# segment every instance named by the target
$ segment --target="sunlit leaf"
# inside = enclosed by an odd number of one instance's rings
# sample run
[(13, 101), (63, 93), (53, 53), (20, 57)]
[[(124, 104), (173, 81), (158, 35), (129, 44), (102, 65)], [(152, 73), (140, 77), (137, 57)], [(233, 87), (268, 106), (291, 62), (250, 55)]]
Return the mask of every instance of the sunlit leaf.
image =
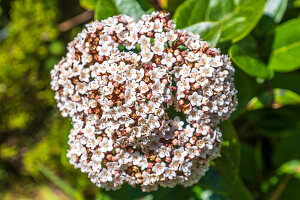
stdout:
[(178, 28), (183, 28), (197, 23), (198, 22), (204, 21), (206, 18), (206, 13), (208, 9), (209, 1), (210, 0), (200, 0), (202, 1), (196, 0), (187, 0), (179, 6), (174, 14), (173, 18), (176, 24), (177, 29)]
[(292, 19), (277, 27), (275, 31), (275, 36), (273, 44), (271, 57), (269, 63), (269, 67), (277, 71), (282, 72), (287, 72), (295, 70), (299, 68), (300, 66), (300, 18)]
[(212, 47), (216, 46), (217, 42), (218, 43), (221, 33), (221, 28), (220, 23), (216, 22), (201, 22), (185, 28), (184, 29), (186, 30), (195, 33), (199, 34), (201, 38), (202, 39), (210, 43)]
[(261, 36), (272, 30), (276, 24), (280, 22), (287, 8), (288, 2), (288, 0), (267, 0), (264, 9), (264, 14), (255, 30), (256, 33), (260, 36)]
[(126, 14), (130, 16), (135, 18), (136, 20), (140, 19), (143, 14), (145, 14), (145, 12), (140, 4), (135, 0), (98, 0), (97, 5), (95, 11), (95, 19), (101, 20), (115, 15), (122, 14)]
[(177, 25), (177, 28), (181, 28), (189, 26), (201, 22), (220, 22), (222, 31), (220, 40), (221, 42), (229, 40), (236, 42), (247, 36), (254, 27), (258, 22), (262, 15), (265, 1), (263, 0), (257, 0), (254, 5), (253, 2), (249, 0), (234, 1), (226, 0), (199, 1), (193, 0), (187, 0), (179, 6), (175, 12), (173, 19)]
[(227, 15), (220, 21), (222, 25), (222, 28), (221, 41), (231, 40), (234, 42), (236, 42), (246, 37), (255, 26), (258, 22), (261, 17), (262, 17), (265, 0), (256, 0), (254, 4), (253, 1), (249, 0), (241, 0), (239, 4), (234, 7), (234, 10)]
[(297, 94), (292, 91), (285, 89), (283, 89), (275, 88), (272, 93), (268, 92), (266, 92), (256, 97), (253, 97), (249, 102), (247, 106), (248, 111), (249, 110), (255, 110), (263, 108), (268, 105), (271, 105), (273, 109), (274, 108), (279, 108), (285, 105), (295, 105), (300, 104), (300, 95)]
[(87, 9), (92, 10), (96, 8), (96, 5), (98, 0), (80, 0), (79, 2), (82, 7)]

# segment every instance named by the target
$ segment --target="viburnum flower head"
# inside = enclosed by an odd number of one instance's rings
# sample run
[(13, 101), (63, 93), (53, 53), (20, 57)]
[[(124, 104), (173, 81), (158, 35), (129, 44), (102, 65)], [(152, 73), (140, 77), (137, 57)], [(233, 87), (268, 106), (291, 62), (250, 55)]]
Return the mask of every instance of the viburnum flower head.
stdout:
[(85, 29), (68, 45), (68, 53), (54, 68), (51, 72), (51, 87), (56, 92), (55, 97), (62, 116), (71, 118), (73, 127), (69, 135), (69, 148), (67, 156), (72, 164), (83, 172), (87, 173), (92, 182), (101, 187), (108, 189), (116, 189), (127, 183), (133, 186), (140, 185), (143, 191), (155, 190), (160, 185), (166, 187), (173, 187), (178, 184), (185, 186), (189, 186), (197, 182), (208, 169), (210, 161), (218, 156), (222, 139), (222, 135), (218, 126), (222, 120), (229, 118), (236, 105), (236, 91), (233, 84), (233, 78), (234, 70), (228, 57), (215, 48), (210, 48), (209, 43), (201, 40), (199, 35), (180, 30), (176, 30), (173, 21), (168, 19), (168, 14), (161, 12), (154, 12), (150, 15), (144, 15), (137, 23), (131, 17), (124, 15), (115, 16), (101, 21), (95, 21), (87, 24)]

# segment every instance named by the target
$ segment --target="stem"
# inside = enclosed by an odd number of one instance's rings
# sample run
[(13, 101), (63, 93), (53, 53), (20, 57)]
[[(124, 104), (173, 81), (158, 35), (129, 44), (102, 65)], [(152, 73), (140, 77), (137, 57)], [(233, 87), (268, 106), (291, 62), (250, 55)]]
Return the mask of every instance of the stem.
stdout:
[(74, 17), (63, 22), (58, 25), (58, 30), (61, 32), (65, 32), (71, 29), (75, 26), (80, 24), (90, 19), (94, 16), (94, 12), (92, 11), (86, 11)]

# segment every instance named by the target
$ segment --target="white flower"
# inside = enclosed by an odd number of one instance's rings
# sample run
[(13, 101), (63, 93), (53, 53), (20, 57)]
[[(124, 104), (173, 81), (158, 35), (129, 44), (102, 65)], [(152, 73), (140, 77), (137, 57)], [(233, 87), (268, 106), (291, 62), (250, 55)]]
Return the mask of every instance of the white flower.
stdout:
[(97, 105), (97, 101), (96, 101), (93, 99), (92, 98), (89, 102), (89, 106), (92, 108), (95, 108)]
[(158, 155), (160, 158), (169, 157), (170, 157), (170, 153), (172, 149), (168, 147), (163, 146), (157, 151), (159, 152)]
[(180, 164), (181, 164), (179, 160), (175, 159), (174, 158), (170, 164), (169, 163), (169, 168), (172, 170), (177, 170), (179, 168)]
[(144, 157), (140, 159), (139, 162), (138, 166), (142, 168), (140, 169), (143, 170), (147, 168), (148, 167), (148, 163), (146, 157), (145, 159)]
[(148, 50), (142, 51), (141, 54), (142, 58), (141, 61), (145, 63), (149, 62), (152, 58), (154, 54), (153, 55), (153, 51), (152, 53), (148, 48)]
[(185, 157), (187, 154), (187, 152), (182, 148), (178, 148), (180, 149), (176, 149), (174, 152), (174, 158), (172, 159), (176, 160), (180, 160), (178, 161), (183, 162)]
[(185, 64), (184, 64), (180, 70), (179, 75), (183, 76), (181, 77), (186, 77), (190, 75), (191, 67)]
[(141, 81), (140, 84), (139, 89), (141, 93), (147, 93), (145, 92), (149, 91), (148, 85), (143, 81)]
[(175, 31), (170, 30), (172, 31), (167, 32), (166, 35), (167, 39), (173, 42), (174, 41), (177, 39), (178, 35), (175, 33), (173, 32)]
[(156, 173), (156, 175), (160, 175), (164, 172), (166, 167), (166, 163), (162, 162), (160, 163), (156, 163), (152, 169), (152, 171)]
[(171, 53), (164, 53), (163, 56), (163, 58), (161, 62), (162, 64), (167, 66), (170, 67), (176, 62), (176, 58), (172, 56), (174, 55)]
[(175, 176), (176, 178), (176, 172), (175, 171), (168, 168), (167, 168), (164, 173), (164, 176), (169, 179), (172, 180)]
[(201, 106), (202, 102), (202, 96), (197, 93), (198, 92), (192, 92), (194, 93), (187, 98), (189, 99), (192, 106)]
[(114, 87), (110, 81), (108, 85), (103, 87), (103, 91), (105, 95), (109, 95), (112, 94), (112, 93), (114, 89)]
[(105, 169), (102, 169), (101, 173), (99, 175), (100, 180), (103, 182), (108, 182), (112, 181), (112, 175), (108, 170), (104, 168)]
[(173, 125), (176, 129), (180, 130), (184, 129), (182, 127), (184, 124), (184, 122), (179, 120), (181, 119), (177, 116), (176, 116), (172, 122), (172, 127)]
[(112, 151), (113, 149), (113, 142), (112, 140), (105, 137), (104, 137), (102, 141), (99, 143), (99, 147), (100, 147), (102, 152)]
[(145, 23), (142, 27), (142, 31), (144, 32), (148, 32), (153, 30), (154, 24), (154, 22), (145, 22)]
[[(221, 121), (229, 117), (235, 106), (235, 97), (236, 93), (233, 83), (234, 70), (228, 57), (220, 54), (218, 49), (210, 48), (208, 43), (201, 40), (199, 34), (193, 34), (183, 30), (175, 30), (175, 24), (165, 12), (152, 12), (151, 15), (143, 15), (141, 20), (135, 23), (133, 18), (125, 15), (114, 16), (104, 20), (89, 23), (86, 27), (67, 47), (68, 53), (51, 71), (51, 87), (55, 92), (55, 99), (62, 116), (70, 116), (73, 126), (68, 137), (69, 149), (67, 155), (74, 167), (79, 168), (99, 187), (103, 187), (108, 190), (121, 188), (122, 184), (141, 185), (142, 191), (149, 191), (157, 189), (158, 185), (165, 187), (173, 187), (178, 184), (186, 186), (196, 183), (209, 167), (209, 163), (219, 152), (222, 135), (218, 126)], [(181, 118), (172, 116), (177, 112), (182, 113)]]
[(98, 46), (97, 49), (99, 52), (98, 54), (101, 56), (110, 56), (112, 49), (112, 47), (107, 45), (107, 44), (102, 45), (104, 46)]
[(200, 70), (201, 74), (207, 77), (212, 77), (214, 70), (215, 69), (209, 66), (211, 65), (206, 64), (205, 66), (200, 68)]
[(88, 122), (83, 130), (82, 128), (82, 131), (86, 137), (90, 137), (94, 134), (95, 128), (94, 126), (89, 123)]
[(194, 158), (196, 156), (197, 158), (200, 154), (199, 155), (199, 151), (197, 147), (198, 146), (190, 146), (192, 147), (188, 147), (187, 150), (188, 154), (190, 158)]
[(189, 125), (188, 124), (184, 130), (184, 132), (185, 136), (190, 137), (192, 137), (194, 133), (194, 130), (196, 130)]
[(99, 148), (97, 149), (93, 151), (92, 150), (93, 154), (91, 158), (91, 159), (95, 161), (101, 162), (105, 155), (106, 154), (102, 153), (101, 149)]
[(151, 47), (151, 51), (152, 50), (154, 54), (161, 55), (163, 54), (164, 50), (164, 44), (160, 43), (156, 43), (155, 45)]
[(154, 23), (154, 27), (153, 28), (154, 32), (162, 32), (163, 28), (163, 23), (159, 21), (155, 21)]
[(150, 129), (152, 129), (159, 128), (160, 126), (159, 117), (152, 114), (150, 114), (147, 121), (148, 121), (149, 126), (150, 124)]
[(166, 41), (167, 43), (167, 37), (166, 37), (164, 32), (160, 32), (162, 33), (155, 33), (155, 40), (154, 40), (156, 45), (163, 45)]

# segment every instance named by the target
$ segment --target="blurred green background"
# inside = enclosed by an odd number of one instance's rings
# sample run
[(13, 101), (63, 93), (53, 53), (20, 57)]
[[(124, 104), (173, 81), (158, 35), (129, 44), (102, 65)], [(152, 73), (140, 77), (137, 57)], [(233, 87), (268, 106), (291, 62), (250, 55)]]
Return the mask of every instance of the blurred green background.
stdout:
[[(300, 0), (294, 0), (131, 0), (0, 0), (0, 176), (0, 199), (8, 200), (21, 199), (141, 199), (185, 199), (189, 200), (228, 199), (240, 200), (257, 199), (279, 200), (300, 199), (300, 26)], [(55, 105), (54, 94), (50, 89), (50, 70), (66, 52), (66, 46), (85, 24), (95, 18), (100, 20), (116, 14), (125, 13), (138, 19), (143, 13), (148, 13), (154, 10), (164, 10), (170, 13), (178, 28), (199, 33), (201, 37), (231, 56), (233, 63), (236, 68), (235, 83), (238, 90), (239, 106), (232, 116), (231, 121), (223, 122), (222, 129), (224, 137), (222, 157), (215, 160), (207, 174), (199, 183), (189, 188), (161, 189), (151, 193), (142, 193), (139, 188), (124, 186), (121, 190), (107, 192), (96, 187), (88, 180), (87, 175), (73, 168), (66, 159), (67, 138), (71, 125), (69, 120), (62, 118)]]

